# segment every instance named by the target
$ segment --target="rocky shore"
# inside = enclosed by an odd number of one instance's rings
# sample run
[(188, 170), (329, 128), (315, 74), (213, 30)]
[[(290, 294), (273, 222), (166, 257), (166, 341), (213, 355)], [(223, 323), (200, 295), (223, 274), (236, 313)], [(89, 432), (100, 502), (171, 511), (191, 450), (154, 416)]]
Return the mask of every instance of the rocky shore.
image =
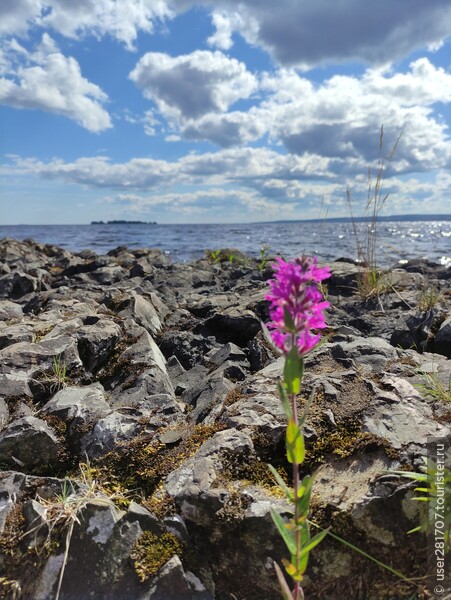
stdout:
[[(5, 238), (0, 244), (0, 598), (40, 600), (217, 600), (274, 600), (280, 597), (273, 567), (287, 552), (270, 518), (270, 506), (284, 514), (288, 507), (269, 473), (269, 463), (290, 480), (284, 449), (285, 418), (275, 390), (283, 365), (267, 341), (261, 326), (268, 318), (265, 294), (272, 272), (268, 265), (235, 252), (222, 252), (191, 264), (173, 264), (159, 250), (118, 248), (101, 257), (88, 250), (75, 254), (54, 246)], [(451, 363), (451, 270), (419, 260), (389, 270), (378, 292), (364, 297), (357, 291), (358, 266), (344, 259), (331, 264), (333, 274), (324, 289), (331, 304), (325, 342), (307, 358), (301, 405), (313, 396), (306, 432), (308, 460), (304, 468), (317, 471), (311, 518), (414, 581), (405, 581), (329, 536), (313, 553), (305, 585), (306, 597), (312, 600), (426, 598), (426, 540), (422, 534), (406, 534), (420, 522), (412, 484), (391, 470), (419, 471), (428, 436), (449, 438), (451, 417), (450, 391)]]

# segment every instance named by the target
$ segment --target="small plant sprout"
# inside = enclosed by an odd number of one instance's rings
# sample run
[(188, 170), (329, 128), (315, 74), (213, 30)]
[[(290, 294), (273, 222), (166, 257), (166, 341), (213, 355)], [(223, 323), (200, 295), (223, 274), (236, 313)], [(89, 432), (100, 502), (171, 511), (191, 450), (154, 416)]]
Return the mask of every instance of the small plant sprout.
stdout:
[(215, 250), (211, 250), (207, 251), (207, 256), (208, 260), (212, 261), (213, 263), (218, 264), (221, 262), (221, 249), (217, 249)]
[(451, 402), (451, 375), (449, 376), (447, 384), (442, 382), (438, 373), (434, 372), (430, 373), (422, 370), (419, 374), (420, 379), (420, 383), (415, 386), (422, 393), (433, 398), (434, 400), (444, 402)]
[(268, 327), (274, 344), (285, 356), (283, 382), (279, 383), (278, 390), (288, 422), (286, 433), (286, 449), (288, 462), (293, 466), (293, 488), (288, 487), (276, 470), (270, 465), (271, 472), (290, 503), (294, 504), (293, 518), (286, 522), (275, 510), (271, 511), (273, 520), (290, 553), (290, 560), (283, 560), (285, 570), (292, 579), (295, 587), (291, 590), (280, 567), (275, 563), (275, 567), (284, 600), (300, 600), (305, 597), (301, 585), (307, 566), (310, 551), (327, 535), (328, 530), (324, 530), (311, 538), (308, 518), (313, 479), (309, 474), (300, 481), (299, 468), (305, 458), (305, 447), (302, 429), (306, 418), (306, 411), (299, 417), (296, 399), (300, 392), (304, 369), (303, 357), (319, 343), (321, 336), (311, 331), (326, 328), (323, 312), (330, 304), (324, 300), (318, 288), (319, 283), (330, 276), (329, 267), (319, 268), (314, 258), (303, 257), (290, 262), (278, 258), (274, 267), (275, 277), (269, 283), (271, 292), (265, 296), (270, 303), (270, 315), (271, 321)]
[(269, 244), (264, 243), (260, 248), (260, 252), (258, 265), (257, 265), (259, 270), (262, 271), (265, 269), (268, 263), (271, 259), (270, 252), (270, 248)]
[(56, 381), (56, 385), (58, 390), (64, 388), (66, 385), (66, 365), (63, 359), (62, 360), (62, 355), (58, 355), (53, 358), (53, 374)]
[(444, 296), (440, 290), (434, 287), (429, 286), (422, 289), (419, 294), (418, 301), (418, 310), (421, 312), (425, 312), (432, 309), (439, 304), (444, 300)]
[(413, 498), (413, 500), (424, 503), (424, 510), (420, 511), (420, 524), (416, 527), (408, 532), (409, 534), (416, 532), (432, 533), (431, 529), (436, 521), (438, 513), (444, 525), (443, 531), (442, 547), (446, 555), (451, 549), (451, 472), (442, 462), (439, 466), (431, 460), (424, 457), (422, 457), (425, 464), (421, 472), (395, 471), (391, 472), (407, 479), (413, 480), (420, 485), (414, 490), (422, 495)]

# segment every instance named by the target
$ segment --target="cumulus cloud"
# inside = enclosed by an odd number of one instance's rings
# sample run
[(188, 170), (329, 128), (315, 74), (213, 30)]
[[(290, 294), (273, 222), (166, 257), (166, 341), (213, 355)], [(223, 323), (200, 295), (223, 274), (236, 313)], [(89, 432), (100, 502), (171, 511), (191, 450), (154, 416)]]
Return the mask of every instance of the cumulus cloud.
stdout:
[(434, 114), (435, 104), (451, 102), (451, 73), (433, 65), (424, 57), (413, 62), (405, 73), (394, 73), (389, 70), (368, 70), (361, 76), (334, 76), (317, 85), (290, 69), (283, 69), (271, 74), (263, 74), (259, 83), (259, 101), (246, 111), (232, 111), (225, 113), (212, 113), (180, 123), (180, 133), (185, 139), (208, 140), (224, 148), (246, 144), (267, 136), (276, 143), (282, 143), (290, 153), (300, 155), (318, 155), (332, 159), (342, 159), (335, 165), (342, 171), (355, 172), (377, 157), (379, 129), (383, 123), (385, 130), (385, 152), (389, 151), (399, 134), (404, 131), (392, 165), (400, 172), (411, 172), (444, 167), (451, 160), (451, 142), (446, 125)]
[(281, 211), (287, 216), (292, 216), (295, 206), (292, 202), (283, 202), (266, 198), (258, 192), (253, 190), (214, 188), (207, 189), (198, 189), (191, 191), (176, 192), (154, 195), (126, 194), (122, 193), (115, 196), (108, 196), (104, 198), (104, 202), (116, 204), (132, 212), (143, 214), (156, 207), (180, 215), (200, 215), (214, 221), (219, 218), (223, 221), (233, 222), (245, 218), (254, 219), (257, 212), (260, 219), (269, 219), (280, 217)]
[[(212, 20), (217, 32), (209, 39), (225, 49), (229, 46), (233, 31), (237, 31), (250, 43), (264, 47), (278, 63), (287, 66), (295, 65), (306, 69), (323, 64), (351, 61), (374, 65), (388, 63), (406, 56), (416, 49), (437, 48), (450, 34), (451, 4), (443, 0), (411, 0), (407, 2), (400, 0), (379, 0), (376, 11), (371, 11), (366, 3), (359, 0), (343, 0), (339, 2), (320, 0), (313, 2), (294, 0), (280, 0), (277, 4), (277, 19), (275, 13), (274, 3), (269, 0), (243, 0), (238, 4), (233, 0), (204, 0), (203, 4), (213, 7)], [(195, 5), (196, 1), (184, 0), (182, 6)]]
[(79, 0), (72, 2), (65, 0), (4, 0), (0, 4), (0, 34), (17, 35), (24, 33), (32, 26), (51, 28), (58, 33), (70, 38), (77, 38), (87, 35), (93, 35), (99, 37), (107, 34), (124, 43), (128, 50), (132, 50), (139, 31), (150, 33), (154, 30), (155, 21), (172, 17), (174, 13), (164, 0), (122, 0), (118, 2), (114, 0)]
[(108, 98), (101, 88), (83, 77), (78, 63), (73, 57), (67, 57), (60, 53), (55, 44), (48, 34), (44, 34), (42, 41), (35, 53), (31, 53), (14, 41), (9, 44), (0, 79), (0, 103), (18, 108), (39, 109), (62, 115), (77, 122), (83, 127), (93, 132), (99, 132), (112, 127), (110, 116), (103, 106)]
[(61, 179), (65, 181), (101, 188), (145, 190), (162, 188), (177, 184), (197, 185), (202, 184), (212, 187), (238, 183), (247, 187), (254, 188), (256, 180), (276, 179), (298, 180), (327, 175), (330, 161), (319, 156), (299, 156), (283, 154), (264, 148), (241, 148), (201, 154), (191, 154), (183, 156), (175, 161), (156, 160), (149, 158), (135, 158), (123, 163), (112, 163), (107, 157), (101, 156), (81, 158), (71, 163), (58, 160), (46, 162), (35, 159), (23, 159), (19, 157), (12, 157), (17, 169), (25, 173), (33, 173), (48, 179)]
[(4, 0), (0, 5), (0, 35), (15, 35), (25, 33), (30, 25), (30, 22), (40, 15), (43, 8), (43, 4), (42, 0)]
[[(366, 200), (367, 186), (366, 169), (363, 163), (359, 175), (347, 177), (341, 173), (336, 159), (329, 159), (316, 155), (299, 156), (279, 153), (265, 148), (234, 148), (211, 153), (187, 155), (173, 161), (156, 160), (148, 158), (135, 158), (123, 163), (113, 163), (105, 157), (85, 157), (69, 163), (61, 160), (43, 161), (11, 156), (12, 164), (4, 165), (2, 175), (14, 177), (20, 174), (34, 175), (47, 180), (56, 180), (116, 192), (105, 197), (104, 201), (126, 205), (128, 209), (144, 213), (152, 206), (161, 206), (176, 213), (206, 214), (230, 221), (232, 212), (236, 220), (257, 215), (261, 219), (280, 218), (280, 214), (300, 218), (318, 218), (320, 204), (335, 214), (346, 213), (345, 201), (347, 188), (351, 188), (357, 214)], [(387, 176), (383, 182), (384, 193), (391, 192), (389, 204), (391, 213), (442, 211), (451, 190), (451, 177), (447, 170), (443, 169), (427, 176)]]
[(181, 121), (200, 118), (208, 113), (222, 113), (238, 100), (249, 97), (257, 87), (256, 79), (246, 68), (244, 64), (219, 52), (202, 51), (198, 50), (190, 54), (173, 57), (163, 53), (148, 53), (143, 56), (130, 74), (130, 79), (142, 90), (145, 97), (155, 102), (158, 109), (167, 118)]

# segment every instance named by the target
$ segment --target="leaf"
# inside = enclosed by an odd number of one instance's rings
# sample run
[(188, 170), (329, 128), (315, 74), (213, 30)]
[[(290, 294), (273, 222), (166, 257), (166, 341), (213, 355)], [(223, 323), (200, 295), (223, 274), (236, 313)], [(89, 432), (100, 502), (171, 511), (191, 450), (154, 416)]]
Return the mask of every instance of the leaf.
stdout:
[(271, 508), (270, 510), (272, 519), (285, 543), (291, 555), (296, 553), (296, 546), (295, 539), (292, 533), (288, 531), (287, 526), (285, 522), (281, 516), (275, 510)]
[(302, 515), (308, 513), (311, 493), (314, 480), (315, 479), (311, 476), (306, 475), (300, 484), (300, 489), (302, 490), (302, 494), (298, 494), (298, 498), (295, 501), (298, 507), (298, 513)]
[(274, 566), (279, 584), (281, 588), (282, 594), (284, 600), (293, 600), (293, 596), (291, 591), (287, 583), (284, 575), (279, 566), (276, 562), (274, 562)]
[(323, 540), (325, 536), (329, 533), (328, 529), (322, 531), (317, 534), (312, 538), (310, 540), (307, 544), (303, 546), (301, 550), (300, 557), (302, 557), (309, 554), (309, 552)]
[(305, 449), (304, 438), (301, 430), (293, 420), (289, 420), (286, 432), (286, 440), (287, 458), (290, 463), (295, 463), (300, 464), (304, 461), (305, 455)]
[(409, 534), (423, 530), (421, 526), (418, 526), (408, 531), (407, 534)]
[(285, 559), (282, 559), (283, 564), (288, 575), (289, 575), (292, 577), (294, 577), (296, 575), (297, 571), (295, 565), (292, 564), (292, 563)]
[(268, 465), (268, 467), (277, 483), (279, 486), (284, 492), (290, 502), (294, 502), (294, 495), (293, 490), (289, 488), (285, 482), (277, 471), (272, 465)]
[(404, 471), (388, 471), (392, 474), (400, 475), (401, 476), (405, 478), (416, 480), (416, 481), (427, 482), (429, 476), (425, 473), (416, 473)]
[(292, 411), (290, 403), (283, 383), (282, 382), (278, 382), (278, 390), (282, 403), (285, 414), (288, 420), (292, 419)]
[(396, 570), (357, 547), (350, 542), (342, 538), (331, 531), (325, 530), (315, 522), (309, 520), (309, 524), (314, 526), (314, 527), (323, 531), (327, 531), (328, 535), (366, 558), (395, 575), (400, 579), (406, 581), (410, 581), (408, 577)]
[(303, 359), (298, 354), (296, 345), (287, 353), (284, 368), (284, 382), (285, 382), (288, 394), (299, 394), (300, 392), (303, 373)]

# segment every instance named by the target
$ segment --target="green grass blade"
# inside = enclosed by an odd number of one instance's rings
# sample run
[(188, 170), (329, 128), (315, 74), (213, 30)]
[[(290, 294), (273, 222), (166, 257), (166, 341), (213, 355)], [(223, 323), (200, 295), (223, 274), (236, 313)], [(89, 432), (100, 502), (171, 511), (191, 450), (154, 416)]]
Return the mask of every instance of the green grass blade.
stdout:
[[(386, 570), (387, 570), (399, 578), (405, 581), (409, 581), (411, 580), (400, 572), (387, 565), (364, 551), (355, 546), (329, 530), (327, 534), (336, 540), (358, 553), (376, 564)], [(310, 524), (315, 527), (324, 531), (324, 529), (313, 521), (309, 521)]]

